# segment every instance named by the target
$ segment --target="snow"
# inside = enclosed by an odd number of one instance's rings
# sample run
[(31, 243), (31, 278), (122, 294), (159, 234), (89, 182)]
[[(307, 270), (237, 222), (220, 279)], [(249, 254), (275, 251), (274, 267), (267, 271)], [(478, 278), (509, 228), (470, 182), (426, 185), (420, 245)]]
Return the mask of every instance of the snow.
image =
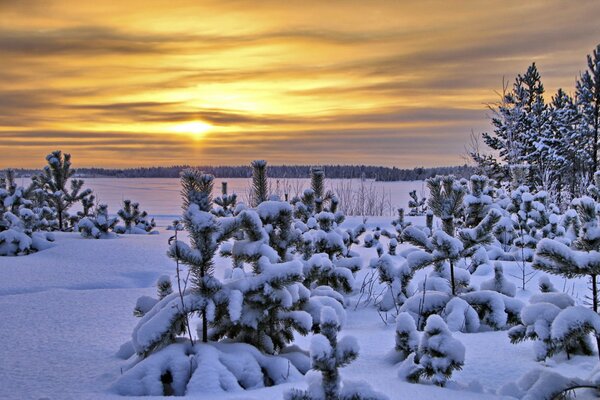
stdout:
[[(63, 399), (117, 399), (115, 382), (130, 371), (131, 360), (121, 359), (132, 354), (131, 333), (140, 320), (131, 314), (140, 296), (155, 297), (157, 277), (167, 274), (173, 279), (176, 265), (167, 256), (169, 233), (159, 224), (160, 235), (124, 235), (112, 240), (86, 240), (77, 233), (57, 233), (52, 247), (24, 257), (0, 257), (0, 312), (4, 319), (0, 327), (0, 399), (42, 398)], [(313, 319), (318, 318), (324, 305), (332, 307), (343, 324), (341, 336), (354, 336), (361, 350), (358, 359), (341, 371), (345, 390), (353, 390), (352, 381), (367, 381), (374, 390), (385, 393), (390, 399), (398, 398), (463, 400), (509, 398), (495, 393), (502, 387), (516, 382), (530, 370), (539, 369), (556, 372), (568, 377), (588, 377), (597, 363), (597, 356), (573, 356), (569, 361), (559, 354), (546, 365), (535, 362), (532, 341), (512, 345), (505, 331), (465, 333), (452, 330), (452, 335), (466, 347), (464, 369), (454, 372), (451, 379), (456, 385), (442, 388), (426, 384), (410, 384), (398, 378), (400, 365), (391, 365), (385, 356), (395, 348), (396, 321), (389, 314), (387, 325), (374, 307), (356, 307), (356, 294), (349, 297), (349, 304), (345, 312), (340, 302), (315, 288)], [(306, 388), (309, 378), (298, 376), (278, 386), (262, 388), (256, 379), (254, 362), (267, 366), (271, 363), (245, 350), (198, 344), (196, 363), (200, 366), (204, 356), (207, 363), (218, 353), (220, 364), (211, 363), (217, 381), (195, 377), (192, 387), (197, 399), (281, 399), (290, 388)], [(445, 319), (450, 327), (459, 325), (453, 320), (466, 307), (459, 299), (450, 301), (447, 293), (428, 291), (425, 296), (426, 310), (446, 305)], [(568, 289), (580, 306), (587, 291), (587, 279), (581, 278), (569, 283)], [(274, 367), (274, 376), (288, 369), (288, 360), (297, 359), (292, 365), (302, 365), (302, 356), (297, 352), (281, 354), (280, 366)], [(504, 276), (509, 282), (518, 283), (518, 263), (503, 260)], [(181, 357), (180, 371), (185, 373), (190, 364), (183, 347), (168, 347), (169, 357)], [(532, 282), (528, 291), (517, 290), (516, 298), (523, 304), (540, 296)], [(402, 306), (414, 321), (421, 297), (417, 294)], [(376, 250), (353, 246), (366, 266), (376, 255)], [(369, 218), (367, 228), (392, 226), (390, 218)], [(472, 284), (476, 287), (493, 278), (493, 271), (472, 276)], [(231, 375), (255, 390), (223, 392), (236, 387)], [(215, 274), (222, 277), (229, 262), (217, 257)], [(506, 298), (496, 292), (490, 292), (495, 299), (505, 313), (509, 305)], [(297, 338), (296, 345), (307, 351), (313, 335)], [(549, 275), (548, 280), (557, 288), (565, 287), (563, 278)], [(128, 386), (133, 391), (159, 390), (150, 382), (144, 386)], [(347, 218), (343, 227), (358, 226), (363, 220), (359, 218)], [(568, 306), (558, 293), (546, 293), (557, 299), (547, 302)], [(399, 244), (398, 254), (416, 253), (406, 244)], [(285, 273), (300, 272), (302, 265), (287, 264)], [(356, 285), (360, 284), (370, 269), (364, 268), (356, 275)], [(238, 302), (230, 302), (230, 313), (242, 313)], [(159, 371), (166, 361), (156, 358), (156, 365), (146, 367)], [(415, 271), (417, 281), (422, 280), (429, 270)], [(424, 218), (406, 217), (416, 225), (423, 224)], [(281, 265), (263, 259), (265, 266), (275, 269)], [(402, 256), (391, 256), (398, 265), (402, 263)], [(306, 371), (306, 357), (302, 368), (297, 371)], [(388, 239), (382, 236), (380, 240), (386, 245)]]

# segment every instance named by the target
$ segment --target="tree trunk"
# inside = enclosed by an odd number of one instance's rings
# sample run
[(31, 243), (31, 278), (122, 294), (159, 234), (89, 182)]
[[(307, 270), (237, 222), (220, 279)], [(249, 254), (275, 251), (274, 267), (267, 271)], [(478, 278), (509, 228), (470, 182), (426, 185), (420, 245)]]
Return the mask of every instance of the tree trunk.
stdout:
[[(591, 275), (592, 283), (592, 305), (593, 311), (597, 313), (598, 311), (598, 294), (597, 275), (593, 274)], [(596, 338), (597, 348), (599, 359), (600, 357), (600, 336), (597, 335), (600, 334), (600, 333), (596, 332)]]
[(450, 261), (450, 267), (451, 283), (452, 295), (455, 296), (456, 296), (455, 280), (454, 273), (454, 265), (453, 261)]

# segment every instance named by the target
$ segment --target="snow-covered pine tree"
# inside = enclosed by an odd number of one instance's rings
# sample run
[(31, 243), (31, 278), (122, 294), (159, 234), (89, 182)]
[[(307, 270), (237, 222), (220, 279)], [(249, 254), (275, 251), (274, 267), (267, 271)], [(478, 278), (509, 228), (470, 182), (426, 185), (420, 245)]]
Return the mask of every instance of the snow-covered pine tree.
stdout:
[(117, 217), (110, 217), (108, 213), (108, 206), (105, 204), (99, 204), (95, 210), (92, 216), (86, 217), (79, 221), (78, 228), (84, 238), (107, 239), (115, 238), (116, 236), (114, 229), (118, 221)]
[(132, 233), (134, 227), (137, 221), (141, 214), (141, 212), (139, 209), (139, 203), (135, 202), (132, 203), (132, 201), (128, 199), (124, 199), (122, 208), (116, 213), (123, 221), (125, 230), (121, 233)]
[(7, 255), (12, 256), (26, 254), (44, 249), (51, 246), (50, 242), (55, 240), (51, 233), (42, 231), (49, 230), (53, 225), (55, 214), (45, 200), (44, 192), (37, 188), (33, 184), (25, 188), (16, 185), (14, 171), (6, 169), (4, 176), (0, 177), (0, 255)]
[(256, 207), (262, 202), (268, 200), (268, 189), (267, 166), (267, 162), (264, 160), (255, 160), (251, 162), (252, 170), (251, 202), (252, 206)]
[(321, 377), (311, 382), (307, 391), (293, 389), (285, 394), (285, 400), (382, 400), (387, 398), (372, 390), (366, 385), (356, 385), (348, 383), (342, 383), (338, 370), (354, 361), (358, 356), (359, 347), (355, 338), (348, 336), (338, 340), (337, 335), (341, 328), (337, 314), (332, 307), (323, 307), (321, 311), (320, 324), (320, 333), (313, 336), (310, 349), (312, 369), (321, 372)]
[[(561, 242), (550, 239), (542, 239), (538, 244), (533, 262), (533, 267), (549, 273), (570, 278), (589, 276), (591, 283), (591, 304), (593, 312), (598, 313), (600, 300), (599, 296), (597, 279), (600, 274), (600, 228), (598, 218), (598, 205), (591, 197), (583, 197), (573, 201), (582, 225), (578, 236), (573, 242), (570, 248)], [(598, 344), (600, 349), (600, 338), (598, 338)]]
[[(431, 315), (427, 320), (426, 326), (417, 351), (418, 361), (418, 367), (407, 376), (408, 380), (416, 383), (422, 378), (431, 379), (434, 384), (443, 387), (450, 378), (455, 370), (461, 370), (465, 359), (465, 348), (463, 344), (452, 336), (452, 335), (443, 319), (437, 315)], [(412, 359), (406, 360), (412, 362)]]
[[(66, 223), (69, 217), (68, 210), (72, 205), (91, 195), (91, 189), (82, 189), (84, 181), (80, 179), (71, 179), (76, 171), (71, 168), (71, 158), (70, 154), (63, 154), (59, 149), (46, 156), (47, 164), (39, 175), (32, 177), (36, 185), (47, 193), (48, 204), (56, 210), (58, 221), (58, 230), (62, 231), (67, 228)], [(70, 189), (66, 188), (70, 183)]]
[(220, 222), (210, 211), (212, 207), (212, 192), (214, 177), (194, 169), (187, 169), (181, 172), (182, 196), (182, 201), (186, 208), (183, 215), (183, 223), (189, 236), (190, 245), (178, 240), (172, 242), (168, 253), (169, 257), (188, 266), (190, 273), (191, 290), (202, 300), (196, 302), (196, 308), (190, 309), (190, 313), (196, 311), (201, 315), (201, 338), (203, 342), (208, 342), (209, 313), (214, 314), (214, 306), (223, 305), (214, 299), (221, 289), (221, 283), (213, 277), (214, 257), (221, 242), (228, 239), (233, 233), (235, 229), (235, 223), (231, 221)]
[(485, 218), (474, 228), (466, 228), (459, 231), (458, 238), (454, 238), (456, 233), (454, 219), (459, 212), (465, 192), (463, 186), (457, 183), (453, 177), (436, 177), (427, 181), (430, 191), (429, 205), (434, 214), (442, 219), (443, 229), (434, 232), (431, 239), (427, 238), (425, 234), (416, 228), (409, 227), (402, 232), (402, 239), (420, 248), (424, 253), (416, 253), (409, 262), (412, 269), (419, 269), (431, 265), (436, 265), (440, 269), (446, 261), (449, 264), (452, 295), (456, 295), (457, 291), (454, 267), (459, 258), (472, 255), (477, 246), (488, 244), (492, 242), (493, 238), (492, 234), (494, 227), (500, 218), (500, 213), (495, 210), (490, 210)]
[(598, 45), (591, 55), (587, 56), (588, 69), (582, 73), (576, 84), (576, 101), (581, 119), (579, 129), (585, 141), (580, 144), (580, 148), (588, 151), (588, 154), (581, 160), (587, 160), (591, 158), (592, 162), (588, 170), (590, 182), (594, 173), (599, 170), (598, 161), (598, 152), (600, 129), (600, 45)]
[(578, 128), (580, 118), (575, 101), (560, 88), (553, 98), (549, 106), (550, 124), (552, 131), (552, 142), (546, 143), (549, 148), (547, 152), (550, 159), (553, 163), (551, 177), (555, 185), (553, 189), (556, 196), (556, 201), (558, 205), (568, 204), (572, 196), (582, 195), (580, 182), (586, 182), (590, 178), (584, 161), (590, 153), (585, 150), (585, 139)]
[[(535, 150), (535, 141), (541, 134), (540, 130), (545, 124), (545, 106), (543, 98), (544, 89), (539, 72), (534, 62), (523, 75), (519, 74), (515, 80), (512, 90), (508, 91), (505, 85), (500, 101), (497, 105), (490, 107), (494, 114), (491, 121), (494, 128), (493, 133), (483, 133), (484, 141), (489, 147), (498, 152), (501, 160), (507, 164), (509, 168), (517, 164), (528, 163), (537, 168), (538, 159), (533, 157)], [(535, 186), (535, 175), (533, 169), (524, 180), (518, 184), (528, 184), (533, 187)]]
[(301, 283), (303, 279), (302, 262), (295, 260), (282, 262), (277, 253), (269, 244), (269, 236), (263, 225), (257, 212), (253, 210), (244, 210), (236, 218), (236, 224), (243, 233), (242, 238), (235, 240), (232, 249), (232, 254), (236, 259), (251, 265), (253, 271), (244, 274), (243, 278), (238, 278), (226, 283), (229, 291), (235, 293), (237, 319), (227, 318), (211, 330), (211, 338), (217, 340), (224, 337), (251, 344), (264, 352), (271, 354), (276, 353), (292, 340), (295, 332), (306, 335), (312, 327), (311, 315), (301, 310), (311, 294)]
[(263, 225), (267, 230), (269, 237), (269, 245), (276, 250), (281, 260), (288, 261), (297, 244), (300, 239), (300, 233), (292, 226), (293, 220), (293, 208), (288, 202), (278, 201), (264, 201), (257, 206), (256, 210), (260, 218)]
[(139, 210), (139, 204), (130, 200), (124, 200), (122, 208), (118, 211), (117, 215), (123, 220), (124, 224), (116, 226), (115, 231), (120, 234), (136, 234), (159, 233), (151, 230), (156, 226), (154, 219), (149, 219), (148, 212)]

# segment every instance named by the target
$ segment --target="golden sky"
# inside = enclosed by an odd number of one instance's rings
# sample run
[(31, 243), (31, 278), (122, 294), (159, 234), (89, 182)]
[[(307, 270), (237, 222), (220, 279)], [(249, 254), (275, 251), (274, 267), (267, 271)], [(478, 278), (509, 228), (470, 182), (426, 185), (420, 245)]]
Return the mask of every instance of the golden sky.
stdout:
[(259, 157), (274, 163), (360, 163), (404, 167), (458, 164), (471, 131), (480, 132), (490, 129), (485, 104), (496, 100), (503, 76), (511, 80), (535, 60), (550, 95), (560, 86), (572, 92), (577, 75), (585, 68), (585, 57), (600, 41), (600, 1), (314, 1), (149, 1), (72, 1), (0, 0), (0, 167), (37, 167), (43, 164), (45, 154), (57, 148), (72, 153), (75, 165), (113, 167), (188, 164), (244, 164)]

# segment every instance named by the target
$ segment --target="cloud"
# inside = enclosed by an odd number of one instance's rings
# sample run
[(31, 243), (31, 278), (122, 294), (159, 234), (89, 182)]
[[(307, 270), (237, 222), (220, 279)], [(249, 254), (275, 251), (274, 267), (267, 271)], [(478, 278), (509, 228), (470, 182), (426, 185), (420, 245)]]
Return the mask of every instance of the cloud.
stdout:
[[(47, 147), (65, 147), (99, 165), (112, 165), (161, 162), (190, 163), (200, 157), (206, 162), (231, 163), (262, 156), (278, 162), (363, 162), (402, 166), (462, 163), (460, 155), (470, 132), (490, 129), (484, 104), (495, 100), (504, 75), (509, 81), (536, 60), (549, 95), (560, 85), (571, 92), (577, 75), (585, 66), (585, 57), (600, 36), (600, 3), (589, 1), (566, 5), (561, 1), (504, 1), (447, 3), (435, 2), (358, 2), (336, 1), (311, 3), (266, 1), (258, 3), (206, 1), (98, 2), (87, 6), (66, 1), (48, 2), (29, 0), (22, 2), (0, 2), (3, 23), (0, 32), (0, 150), (8, 156), (0, 160), (0, 167), (33, 165)], [(171, 132), (170, 127), (198, 120), (214, 126), (200, 142)]]

